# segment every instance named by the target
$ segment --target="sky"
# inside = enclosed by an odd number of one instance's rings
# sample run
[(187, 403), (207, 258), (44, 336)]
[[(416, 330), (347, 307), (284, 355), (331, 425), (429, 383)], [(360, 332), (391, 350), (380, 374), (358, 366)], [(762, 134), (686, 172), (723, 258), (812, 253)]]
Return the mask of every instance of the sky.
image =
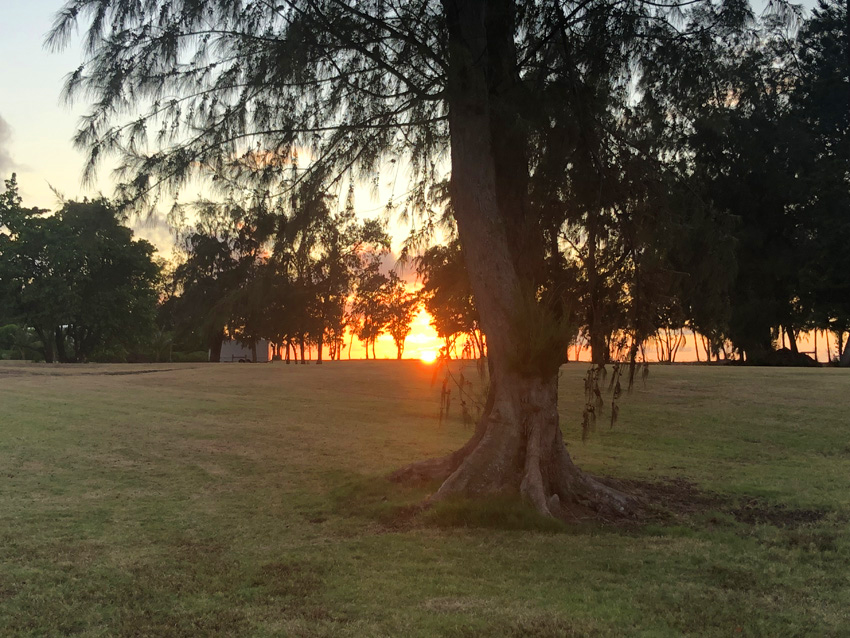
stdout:
[[(94, 186), (84, 187), (81, 182), (84, 154), (73, 147), (71, 141), (79, 119), (85, 112), (86, 104), (64, 105), (60, 96), (65, 77), (80, 64), (82, 52), (78, 42), (72, 42), (64, 51), (54, 52), (44, 48), (45, 37), (53, 22), (53, 15), (65, 4), (60, 0), (0, 0), (0, 154), (0, 177), (5, 179), (13, 172), (17, 173), (20, 190), (25, 205), (56, 209), (59, 201), (56, 192), (69, 199), (112, 194), (108, 170), (101, 170)], [(413, 332), (408, 339), (405, 356), (416, 357), (439, 349), (441, 343), (428, 323), (429, 317), (423, 313), (415, 319)], [(135, 234), (150, 241), (165, 254), (170, 250), (172, 239), (169, 229), (160, 217), (133, 222)], [(361, 214), (373, 215), (382, 208), (386, 198), (383, 193), (377, 202), (364, 190), (356, 198)], [(395, 348), (390, 337), (384, 334), (377, 343), (378, 357), (395, 358)], [(680, 360), (695, 360), (693, 342), (691, 338), (681, 351)], [(355, 342), (352, 357), (361, 357), (364, 349)], [(394, 242), (397, 248), (404, 232), (396, 229)], [(818, 349), (822, 358), (826, 354), (822, 338)], [(800, 344), (803, 349), (813, 349), (807, 344)]]

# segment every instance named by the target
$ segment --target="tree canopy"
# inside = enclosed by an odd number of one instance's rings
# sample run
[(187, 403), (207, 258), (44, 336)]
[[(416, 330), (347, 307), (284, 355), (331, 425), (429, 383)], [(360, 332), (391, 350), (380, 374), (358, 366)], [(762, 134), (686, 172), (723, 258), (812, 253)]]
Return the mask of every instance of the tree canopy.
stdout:
[(14, 176), (7, 183), (0, 204), (0, 227), (6, 228), (0, 239), (0, 323), (14, 323), (32, 329), (38, 336), (45, 361), (85, 361), (98, 351), (104, 356), (110, 350), (127, 348), (144, 341), (154, 324), (161, 267), (153, 260), (154, 246), (143, 240), (134, 240), (132, 231), (122, 224), (117, 210), (106, 200), (66, 202), (58, 212), (49, 216), (42, 209), (23, 209)]

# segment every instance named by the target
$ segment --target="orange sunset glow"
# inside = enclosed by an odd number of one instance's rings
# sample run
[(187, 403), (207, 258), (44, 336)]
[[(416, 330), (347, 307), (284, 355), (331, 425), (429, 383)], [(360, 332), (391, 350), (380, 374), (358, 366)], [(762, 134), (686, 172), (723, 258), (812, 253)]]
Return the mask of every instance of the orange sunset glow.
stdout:
[[(411, 332), (405, 342), (403, 358), (408, 359), (419, 359), (426, 361), (436, 359), (436, 354), (443, 345), (442, 341), (431, 324), (431, 315), (421, 308), (411, 323)], [(375, 353), (378, 359), (395, 359), (397, 354), (395, 343), (389, 334), (383, 334), (377, 339)], [(355, 338), (351, 346), (351, 353), (348, 352), (348, 342), (341, 358), (345, 359), (349, 358), (356, 359), (365, 359), (365, 346)]]
[(436, 351), (432, 350), (421, 351), (419, 359), (426, 364), (430, 364), (436, 361), (438, 354)]

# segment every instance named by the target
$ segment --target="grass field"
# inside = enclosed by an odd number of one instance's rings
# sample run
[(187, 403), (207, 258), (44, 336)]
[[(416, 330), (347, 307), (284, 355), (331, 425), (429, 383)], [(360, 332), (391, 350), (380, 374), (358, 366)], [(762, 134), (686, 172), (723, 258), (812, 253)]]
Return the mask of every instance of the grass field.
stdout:
[(300, 366), (271, 365), (47, 366), (0, 364), (0, 636), (850, 636), (850, 375), (845, 371), (654, 366), (647, 385), (624, 397), (616, 429), (601, 425), (586, 444), (579, 437), (582, 364), (564, 367), (561, 384), (563, 423), (571, 452), (582, 468), (630, 483), (676, 506), (640, 525), (544, 525), (514, 502), (451, 503), (411, 519), (401, 507), (418, 502), (429, 490), (395, 487), (380, 477), (402, 464), (458, 447), (470, 433), (454, 412), (448, 423), (438, 424), (439, 386), (431, 386), (431, 369), (419, 363), (387, 361)]

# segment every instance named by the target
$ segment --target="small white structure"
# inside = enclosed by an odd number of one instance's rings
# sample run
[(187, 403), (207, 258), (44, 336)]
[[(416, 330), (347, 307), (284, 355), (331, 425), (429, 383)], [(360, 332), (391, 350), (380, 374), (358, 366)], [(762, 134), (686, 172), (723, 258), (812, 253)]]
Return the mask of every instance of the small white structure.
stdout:
[[(253, 359), (251, 347), (245, 346), (234, 340), (225, 340), (222, 345), (220, 360), (222, 362), (252, 362)], [(256, 347), (256, 362), (269, 362), (272, 358), (272, 350), (270, 342), (266, 340), (258, 340)]]

